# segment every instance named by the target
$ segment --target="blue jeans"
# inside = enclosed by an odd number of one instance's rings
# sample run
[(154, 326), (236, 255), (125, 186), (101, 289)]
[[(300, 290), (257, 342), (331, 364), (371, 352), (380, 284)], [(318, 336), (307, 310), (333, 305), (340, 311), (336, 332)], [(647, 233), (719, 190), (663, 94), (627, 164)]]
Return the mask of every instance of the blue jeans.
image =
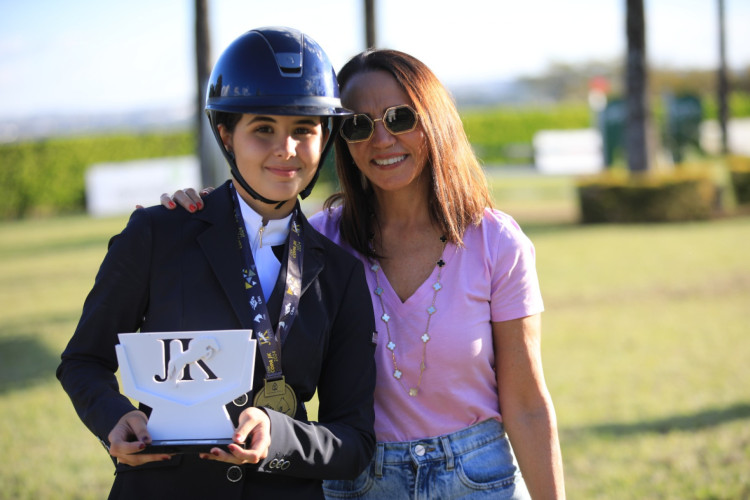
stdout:
[(327, 499), (378, 499), (395, 500), (399, 499), (428, 500), (465, 498), (470, 499), (531, 499), (518, 467), (502, 423), (491, 419), (450, 434), (409, 442), (377, 443), (375, 455), (367, 469), (356, 480), (324, 480), (324, 492)]

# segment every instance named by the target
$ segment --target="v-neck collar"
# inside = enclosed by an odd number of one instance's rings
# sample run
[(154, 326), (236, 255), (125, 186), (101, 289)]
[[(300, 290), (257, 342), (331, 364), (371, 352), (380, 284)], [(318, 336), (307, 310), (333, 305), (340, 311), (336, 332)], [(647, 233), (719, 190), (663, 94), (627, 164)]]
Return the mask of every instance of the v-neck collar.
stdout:
[[(376, 259), (370, 259), (370, 266), (376, 263), (379, 267), (379, 283), (384, 292), (382, 296), (389, 306), (395, 309), (409, 309), (415, 304), (419, 304), (423, 302), (431, 302), (434, 291), (433, 286), (436, 280), (438, 271), (438, 265), (434, 266), (430, 274), (406, 300), (402, 301), (393, 288), (380, 262)], [(445, 268), (449, 266), (458, 249), (452, 243), (448, 242), (445, 247), (442, 258), (445, 263), (443, 270), (443, 279), (445, 276)], [(373, 275), (373, 282), (377, 281)], [(373, 274), (372, 268), (368, 270)]]

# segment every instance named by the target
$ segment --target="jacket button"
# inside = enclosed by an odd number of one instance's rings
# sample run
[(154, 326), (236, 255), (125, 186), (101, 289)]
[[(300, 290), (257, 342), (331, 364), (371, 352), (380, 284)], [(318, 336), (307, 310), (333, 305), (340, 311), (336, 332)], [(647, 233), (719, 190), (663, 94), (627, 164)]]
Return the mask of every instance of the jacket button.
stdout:
[(246, 405), (248, 401), (248, 394), (244, 394), (233, 400), (233, 404), (236, 406), (241, 407)]
[(242, 470), (239, 466), (235, 465), (229, 467), (227, 471), (227, 479), (231, 482), (237, 482), (241, 480), (243, 475)]

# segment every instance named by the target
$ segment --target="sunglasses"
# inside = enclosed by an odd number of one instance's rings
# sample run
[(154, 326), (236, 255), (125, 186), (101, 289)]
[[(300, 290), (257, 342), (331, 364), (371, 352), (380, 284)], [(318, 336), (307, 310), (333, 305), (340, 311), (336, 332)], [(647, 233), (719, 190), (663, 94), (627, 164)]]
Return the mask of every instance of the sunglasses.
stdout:
[(410, 105), (399, 105), (386, 109), (382, 118), (372, 119), (365, 114), (357, 114), (347, 117), (343, 120), (340, 132), (341, 136), (349, 143), (356, 143), (366, 141), (372, 137), (375, 127), (375, 122), (382, 121), (387, 131), (393, 135), (397, 135), (409, 132), (415, 129), (418, 122), (418, 114)]

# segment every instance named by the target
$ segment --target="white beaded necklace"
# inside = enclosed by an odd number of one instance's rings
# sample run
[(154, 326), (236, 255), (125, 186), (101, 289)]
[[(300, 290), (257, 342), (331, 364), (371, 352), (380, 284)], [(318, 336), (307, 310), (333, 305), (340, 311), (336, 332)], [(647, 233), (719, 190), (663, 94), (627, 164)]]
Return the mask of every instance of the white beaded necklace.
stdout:
[(433, 290), (433, 295), (431, 304), (426, 310), (428, 315), (426, 325), (424, 332), (420, 338), (423, 344), (419, 375), (416, 386), (407, 389), (402, 379), (403, 375), (402, 371), (398, 367), (396, 356), (396, 343), (392, 340), (389, 324), (391, 318), (386, 312), (382, 295), (384, 291), (379, 282), (379, 272), (381, 268), (377, 262), (373, 263), (370, 267), (375, 276), (376, 286), (374, 292), (378, 297), (381, 307), (382, 314), (380, 318), (385, 325), (388, 339), (387, 347), (391, 352), (392, 363), (394, 369), (392, 374), (409, 396), (417, 397), (426, 365), (426, 354), (427, 344), (431, 338), (429, 335), (429, 329), (432, 316), (437, 310), (435, 306), (437, 294), (442, 288), (441, 279), (442, 269), (445, 264), (443, 256), (447, 241), (446, 236), (440, 236), (443, 246), (440, 259), (436, 263), (438, 270), (436, 281), (432, 286)]

